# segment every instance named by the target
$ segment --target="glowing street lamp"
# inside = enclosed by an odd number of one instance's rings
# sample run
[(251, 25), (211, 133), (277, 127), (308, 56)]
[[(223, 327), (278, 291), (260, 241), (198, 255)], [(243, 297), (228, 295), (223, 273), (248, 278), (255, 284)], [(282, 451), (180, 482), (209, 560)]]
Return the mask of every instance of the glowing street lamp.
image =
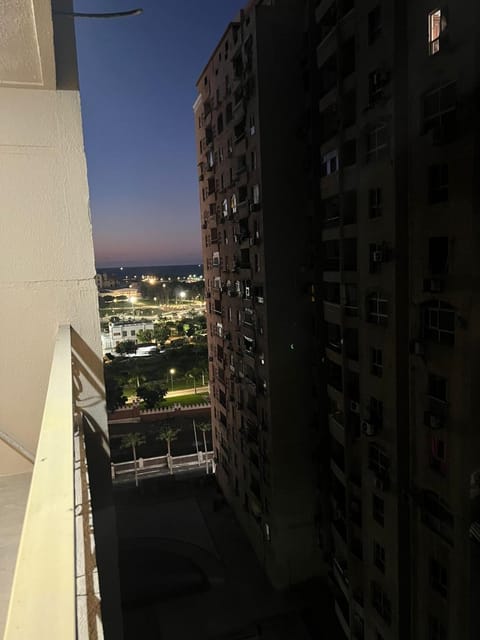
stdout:
[(174, 390), (174, 386), (173, 377), (176, 371), (174, 368), (171, 368), (169, 371), (171, 378), (171, 385), (172, 391)]
[(133, 296), (132, 295), (129, 299), (129, 301), (132, 305), (132, 312), (134, 319), (135, 317), (135, 309), (134, 305), (136, 301), (136, 298)]

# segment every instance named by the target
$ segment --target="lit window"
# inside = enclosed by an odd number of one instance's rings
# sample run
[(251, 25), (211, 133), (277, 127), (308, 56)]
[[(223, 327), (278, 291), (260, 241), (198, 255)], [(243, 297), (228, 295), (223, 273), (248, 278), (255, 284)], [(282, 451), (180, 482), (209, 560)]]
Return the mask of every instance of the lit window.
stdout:
[(258, 185), (254, 185), (252, 189), (252, 193), (253, 201), (254, 204), (259, 204), (260, 202), (260, 186)]
[(446, 29), (447, 24), (445, 15), (440, 9), (436, 9), (428, 14), (428, 51), (429, 55), (434, 55), (440, 51), (441, 41), (441, 35)]
[(322, 177), (330, 175), (338, 171), (338, 155), (337, 150), (332, 150), (322, 156), (321, 163), (321, 175)]
[(224, 199), (222, 203), (222, 209), (223, 215), (224, 217), (228, 216), (229, 211), (228, 208), (228, 200), (226, 199)]
[(231, 195), (231, 199), (230, 204), (232, 213), (236, 213), (237, 211), (237, 201), (236, 194)]

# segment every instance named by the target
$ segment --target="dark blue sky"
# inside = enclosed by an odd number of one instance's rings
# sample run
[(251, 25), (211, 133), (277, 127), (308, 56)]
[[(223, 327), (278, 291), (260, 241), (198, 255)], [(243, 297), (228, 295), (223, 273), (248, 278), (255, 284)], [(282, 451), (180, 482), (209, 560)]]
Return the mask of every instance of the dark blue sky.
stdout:
[(75, 10), (98, 12), (144, 7), (144, 14), (138, 17), (109, 20), (76, 19), (76, 27), (81, 89), (82, 108), (97, 266), (140, 265), (197, 263), (201, 256), (200, 222), (194, 129), (192, 106), (196, 98), (195, 83), (229, 21), (235, 17), (246, 0), (75, 0)]

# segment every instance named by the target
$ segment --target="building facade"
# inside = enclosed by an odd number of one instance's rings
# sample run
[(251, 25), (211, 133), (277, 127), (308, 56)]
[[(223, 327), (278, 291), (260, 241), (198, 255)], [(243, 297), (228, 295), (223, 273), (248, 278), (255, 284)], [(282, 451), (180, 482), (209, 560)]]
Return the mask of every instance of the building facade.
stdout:
[(309, 320), (309, 301), (304, 292), (308, 258), (306, 251), (309, 231), (304, 219), (305, 206), (302, 187), (303, 147), (296, 131), (297, 115), (303, 108), (297, 97), (303, 88), (297, 70), (303, 38), (304, 3), (286, 0), (279, 2), (251, 2), (235, 21), (230, 24), (201, 75), (197, 85), (199, 96), (194, 106), (199, 177), (202, 236), (206, 287), (213, 431), (218, 480), (274, 585), (285, 586), (321, 572), (322, 561), (317, 538), (316, 480), (313, 458), (305, 454), (313, 449), (312, 407), (310, 367), (311, 333), (305, 330)]
[(398, 0), (312, 0), (308, 2), (252, 2), (224, 34), (199, 80), (195, 111), (213, 396), (212, 408), (219, 481), (272, 578), (277, 567), (290, 567), (276, 583), (284, 585), (307, 576), (306, 566), (296, 572), (287, 540), (303, 510), (305, 540), (317, 545), (310, 574), (321, 573), (322, 562), (327, 563), (337, 616), (346, 638), (366, 640), (476, 638), (478, 622), (480, 450), (475, 391), (479, 383), (477, 325), (478, 309), (478, 126), (474, 116), (477, 106), (479, 9), (466, 0), (448, 6)]

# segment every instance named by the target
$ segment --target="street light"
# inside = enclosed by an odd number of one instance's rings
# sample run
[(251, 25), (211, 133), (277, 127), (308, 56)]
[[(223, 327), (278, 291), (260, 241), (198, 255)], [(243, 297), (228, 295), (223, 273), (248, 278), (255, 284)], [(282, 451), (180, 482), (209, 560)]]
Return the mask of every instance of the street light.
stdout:
[(164, 283), (163, 282), (162, 287), (164, 290), (164, 292), (165, 304), (168, 305), (168, 300), (167, 295), (166, 284)]
[(132, 305), (132, 310), (134, 320), (135, 318), (135, 309), (134, 304), (136, 300), (135, 297), (131, 296), (129, 299), (129, 301)]
[(172, 369), (169, 370), (169, 371), (171, 378), (171, 385), (172, 391), (174, 390), (174, 386), (173, 377), (176, 371), (173, 367)]

